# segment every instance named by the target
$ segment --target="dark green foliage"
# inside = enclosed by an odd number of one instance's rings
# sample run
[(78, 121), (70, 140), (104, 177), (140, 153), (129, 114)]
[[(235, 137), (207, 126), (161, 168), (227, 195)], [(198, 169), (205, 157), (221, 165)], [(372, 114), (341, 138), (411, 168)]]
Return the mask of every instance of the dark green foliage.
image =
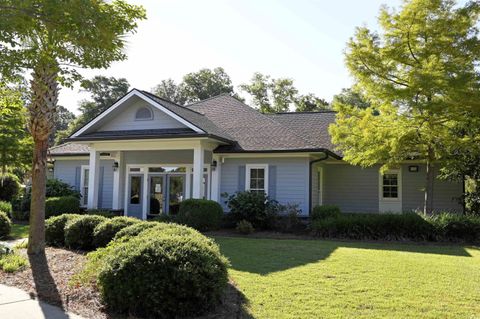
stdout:
[(159, 223), (160, 227), (149, 230), (127, 241), (116, 241), (106, 248), (99, 251), (94, 252), (91, 259), (99, 265), (99, 270), (97, 284), (100, 290), (103, 300), (109, 308), (119, 312), (142, 317), (167, 318), (190, 316), (198, 315), (213, 307), (220, 301), (228, 281), (227, 268), (228, 262), (221, 254), (219, 248), (213, 241), (190, 228), (180, 225)]
[(240, 233), (246, 235), (250, 234), (254, 232), (254, 228), (251, 223), (245, 220), (242, 220), (238, 222), (236, 226), (236, 230)]
[(57, 179), (48, 179), (46, 185), (46, 197), (48, 198), (53, 197), (57, 197), (72, 196), (78, 198), (80, 198), (80, 193), (68, 184)]
[(65, 225), (70, 221), (76, 218), (81, 217), (81, 215), (75, 214), (64, 214), (48, 218), (45, 222), (45, 236), (46, 244), (52, 246), (63, 247), (65, 244)]
[(480, 217), (476, 216), (468, 216), (444, 213), (439, 215), (430, 217), (427, 219), (436, 229), (438, 238), (447, 241), (460, 241), (474, 243), (480, 243)]
[(0, 175), (0, 200), (3, 201), (11, 202), (18, 194), (20, 189), (20, 184), (18, 179), (15, 175), (11, 174), (6, 174), (4, 175)]
[(93, 233), (96, 226), (106, 220), (108, 220), (104, 217), (95, 215), (83, 215), (83, 216), (70, 220), (66, 223), (65, 228), (65, 245), (70, 248), (77, 249), (86, 250), (90, 250), (94, 248), (93, 241)]
[(10, 202), (0, 201), (0, 211), (4, 212), (5, 213), (10, 217), (12, 217), (12, 204)]
[(132, 217), (121, 216), (123, 217), (115, 217), (104, 221), (96, 226), (93, 232), (93, 245), (96, 247), (105, 247), (115, 236), (119, 231), (127, 227), (140, 222), (140, 220)]
[(169, 223), (173, 223), (177, 221), (176, 215), (165, 214), (161, 214), (159, 215), (154, 217), (148, 220), (151, 221), (162, 222)]
[(29, 219), (29, 212), (27, 211), (21, 211), (13, 210), (11, 215), (13, 220), (16, 221), (28, 221)]
[(120, 238), (129, 237), (134, 237), (138, 235), (144, 231), (155, 227), (159, 225), (159, 223), (155, 222), (150, 222), (142, 221), (126, 227), (117, 232), (114, 238), (114, 240), (119, 240)]
[(282, 205), (278, 204), (278, 212), (279, 216), (276, 218), (275, 225), (275, 230), (280, 232), (293, 233), (300, 233), (306, 229), (306, 225), (300, 220), (299, 215), (302, 214), (298, 204), (290, 204)]
[(412, 213), (404, 214), (343, 214), (335, 218), (332, 217), (324, 219), (314, 220), (311, 225), (313, 233), (321, 237), (354, 239), (383, 240), (444, 241), (462, 241), (474, 243), (480, 242), (480, 218), (469, 216), (449, 214), (440, 214), (435, 216), (425, 217)]
[(334, 205), (318, 205), (313, 208), (311, 216), (312, 221), (313, 220), (324, 219), (332, 217), (336, 217), (340, 216), (341, 212), (339, 207)]
[(194, 228), (201, 231), (205, 231), (219, 229), (223, 213), (223, 210), (220, 204), (212, 200), (200, 199), (188, 199), (181, 202), (178, 215), (177, 216), (177, 222)]
[(0, 239), (4, 239), (8, 237), (10, 233), (11, 229), (11, 222), (6, 213), (1, 211), (0, 212)]
[(63, 214), (69, 213), (74, 214), (80, 212), (80, 203), (78, 198), (73, 196), (66, 196), (64, 197), (52, 197), (46, 199), (45, 212), (45, 217), (48, 218), (52, 216), (57, 216)]
[(226, 204), (230, 210), (230, 214), (233, 220), (237, 223), (242, 220), (248, 221), (257, 229), (271, 229), (274, 225), (277, 214), (278, 204), (276, 201), (269, 199), (269, 197), (263, 193), (246, 191), (244, 192), (237, 192), (227, 198)]

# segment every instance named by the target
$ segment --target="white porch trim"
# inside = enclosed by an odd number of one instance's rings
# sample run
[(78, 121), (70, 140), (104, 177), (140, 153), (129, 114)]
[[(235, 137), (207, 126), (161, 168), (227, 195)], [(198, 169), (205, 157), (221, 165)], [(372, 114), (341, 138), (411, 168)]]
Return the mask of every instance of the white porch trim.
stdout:
[(98, 207), (99, 184), (100, 162), (100, 152), (93, 149), (90, 151), (89, 164), (89, 173), (88, 196), (88, 203), (87, 205), (88, 209), (97, 209)]
[(199, 128), (163, 106), (159, 103), (149, 97), (136, 89), (133, 89), (132, 91), (119, 100), (105, 111), (99, 115), (94, 119), (82, 128), (73, 134), (71, 137), (77, 137), (86, 131), (105, 117), (129, 99), (134, 96), (138, 97), (149, 103), (161, 111), (165, 113), (179, 122), (193, 130), (198, 133), (206, 133)]

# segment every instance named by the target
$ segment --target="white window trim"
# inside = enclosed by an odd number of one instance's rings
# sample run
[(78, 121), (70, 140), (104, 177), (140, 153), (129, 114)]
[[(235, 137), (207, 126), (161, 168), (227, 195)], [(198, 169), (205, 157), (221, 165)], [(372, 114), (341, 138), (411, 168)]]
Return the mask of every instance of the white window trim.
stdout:
[[(145, 105), (138, 108), (137, 109), (134, 115), (134, 121), (149, 121), (154, 119), (154, 113), (152, 109), (148, 106)], [(150, 112), (150, 116), (147, 118), (137, 118), (137, 115), (140, 110), (143, 110), (141, 109), (146, 109)]]
[[(381, 201), (396, 202), (401, 202), (402, 200), (402, 173), (401, 169), (392, 169), (394, 170), (390, 170), (386, 171), (383, 175), (381, 172), (379, 174), (379, 197)], [(398, 197), (396, 198), (391, 198), (387, 197), (387, 198), (383, 196), (383, 176), (385, 174), (396, 174), (399, 176), (397, 177), (398, 183)]]
[(86, 207), (87, 205), (88, 204), (84, 202), (85, 198), (84, 190), (85, 174), (85, 170), (87, 170), (89, 169), (89, 165), (81, 165), (80, 176), (80, 190), (79, 190), (82, 197), (81, 198), (81, 207)]
[(268, 195), (269, 177), (268, 164), (247, 164), (246, 167), (246, 176), (245, 187), (247, 191), (251, 191), (250, 183), (251, 169), (264, 169), (264, 190), (266, 195)]

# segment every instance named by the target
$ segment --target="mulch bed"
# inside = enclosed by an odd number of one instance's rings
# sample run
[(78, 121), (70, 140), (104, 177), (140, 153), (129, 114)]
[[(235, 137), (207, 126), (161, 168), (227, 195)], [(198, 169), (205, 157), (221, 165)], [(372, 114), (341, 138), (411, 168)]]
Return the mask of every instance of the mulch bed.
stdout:
[[(16, 287), (28, 292), (32, 297), (63, 308), (67, 311), (80, 315), (86, 318), (99, 319), (105, 319), (136, 318), (132, 317), (109, 313), (101, 303), (99, 292), (92, 286), (73, 286), (69, 285), (70, 280), (73, 275), (81, 270), (86, 260), (85, 254), (81, 252), (48, 247), (45, 252), (45, 256), (29, 257), (31, 267), (27, 267), (23, 270), (15, 273), (5, 273), (0, 270), (0, 283)], [(208, 315), (200, 317), (204, 319), (225, 318), (249, 318), (248, 314), (245, 310), (245, 299), (231, 281), (228, 286), (222, 303)], [(25, 250), (21, 250), (21, 254), (26, 254)]]

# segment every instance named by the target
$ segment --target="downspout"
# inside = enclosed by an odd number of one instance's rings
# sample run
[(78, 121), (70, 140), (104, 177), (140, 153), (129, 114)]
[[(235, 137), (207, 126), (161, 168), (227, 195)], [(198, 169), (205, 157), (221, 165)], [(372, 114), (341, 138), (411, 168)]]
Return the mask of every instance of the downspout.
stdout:
[(309, 216), (312, 210), (312, 187), (313, 189), (312, 180), (312, 169), (314, 164), (321, 161), (328, 159), (329, 155), (327, 153), (323, 153), (324, 157), (319, 159), (313, 160), (309, 162), (309, 212)]

